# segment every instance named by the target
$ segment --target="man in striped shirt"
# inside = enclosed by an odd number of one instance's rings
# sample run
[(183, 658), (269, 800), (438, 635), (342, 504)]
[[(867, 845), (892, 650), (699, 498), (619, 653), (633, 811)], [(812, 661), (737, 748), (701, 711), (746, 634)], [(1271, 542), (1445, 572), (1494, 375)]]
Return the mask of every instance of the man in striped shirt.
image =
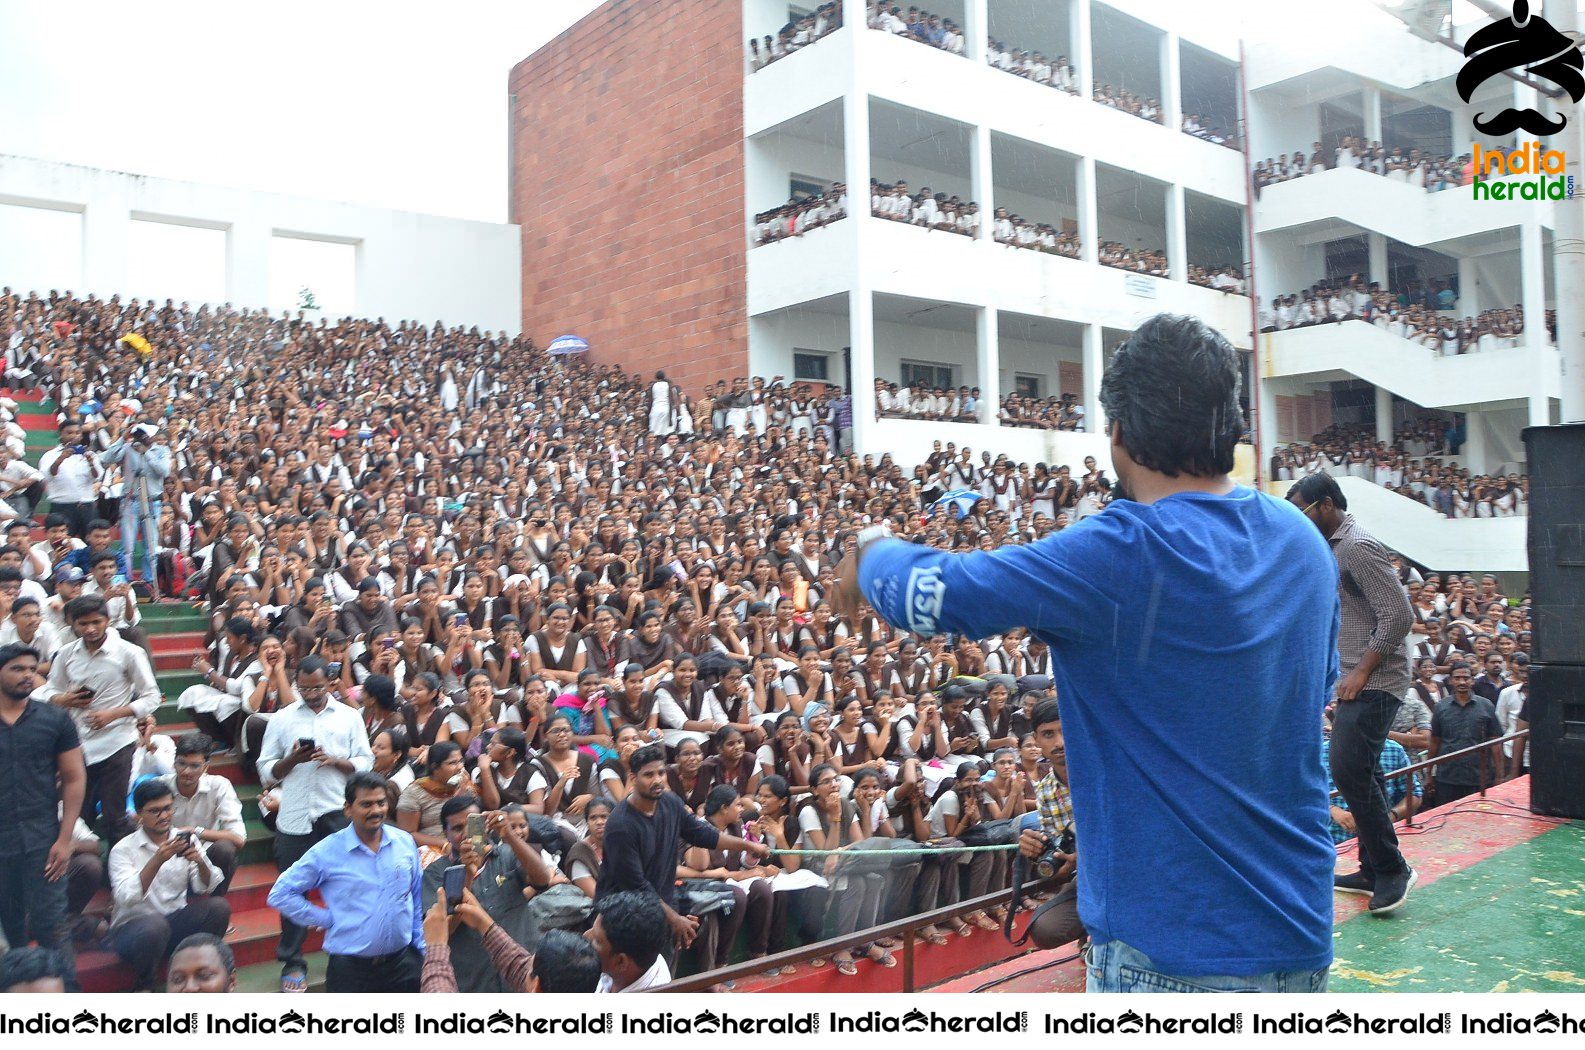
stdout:
[(1329, 542), (1338, 565), (1341, 612), (1338, 646), (1340, 672), (1329, 760), (1331, 776), (1358, 828), (1360, 871), (1333, 877), (1336, 890), (1370, 896), (1370, 913), (1382, 916), (1401, 908), (1417, 876), (1399, 851), (1379, 762), (1400, 703), (1411, 682), (1406, 639), (1414, 622), (1413, 610), (1387, 550), (1347, 513), (1347, 500), (1334, 478), (1323, 473), (1308, 476), (1291, 487), (1286, 497), (1310, 519)]

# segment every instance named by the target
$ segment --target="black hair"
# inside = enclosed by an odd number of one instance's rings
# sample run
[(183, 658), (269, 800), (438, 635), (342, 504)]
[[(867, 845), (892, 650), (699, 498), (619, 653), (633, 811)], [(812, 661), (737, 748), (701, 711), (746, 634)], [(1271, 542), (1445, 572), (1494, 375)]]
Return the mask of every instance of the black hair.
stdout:
[(660, 744), (649, 744), (640, 748), (633, 753), (628, 762), (628, 767), (631, 773), (636, 774), (645, 767), (656, 762), (666, 763), (666, 752), (664, 746)]
[(591, 814), (591, 810), (596, 807), (600, 807), (604, 809), (609, 813), (614, 809), (614, 805), (607, 797), (602, 796), (593, 798), (586, 804), (583, 816), (586, 824)]
[(257, 644), (260, 632), (253, 622), (243, 617), (232, 617), (226, 621), (224, 628), (226, 632), (244, 640), (251, 644)]
[(608, 895), (595, 904), (595, 910), (613, 952), (627, 956), (640, 971), (647, 970), (670, 944), (672, 936), (661, 899), (651, 891), (623, 891)]
[(174, 795), (174, 790), (169, 783), (161, 779), (154, 779), (141, 781), (133, 790), (133, 803), (134, 811), (140, 811), (148, 804)]
[(1303, 506), (1329, 499), (1338, 510), (1347, 511), (1347, 500), (1336, 480), (1330, 475), (1323, 472), (1305, 476), (1290, 487), (1285, 498), (1290, 502), (1294, 502)]
[(704, 816), (709, 817), (734, 802), (739, 797), (735, 785), (723, 783), (717, 785), (710, 790), (704, 803)]
[(175, 757), (179, 758), (191, 755), (199, 755), (207, 759), (214, 742), (211, 737), (201, 732), (195, 731), (180, 736), (175, 743)]
[(1238, 354), (1226, 338), (1194, 317), (1162, 313), (1145, 321), (1115, 352), (1101, 382), (1100, 399), (1106, 418), (1120, 426), (1123, 449), (1140, 467), (1170, 476), (1214, 477), (1232, 472), (1235, 447), (1245, 427), (1239, 397), (1241, 379)]
[(297, 676), (305, 676), (320, 672), (328, 673), (328, 662), (313, 653), (301, 658), (297, 670)]
[(211, 948), (215, 953), (228, 977), (235, 975), (236, 965), (233, 950), (222, 938), (210, 933), (200, 932), (189, 935), (176, 945), (172, 955), (185, 950)]
[(446, 800), (440, 810), (440, 822), (443, 829), (450, 818), (470, 808), (483, 808), (480, 799), (473, 794), (463, 793), (454, 796)]
[(499, 744), (513, 751), (516, 761), (521, 762), (527, 760), (528, 748), (526, 735), (520, 728), (508, 726), (499, 729), (492, 738), (491, 743)]
[(67, 603), (63, 611), (68, 623), (74, 623), (79, 620), (94, 615), (107, 615), (107, 605), (103, 598), (98, 595), (80, 595)]
[(531, 975), (538, 980), (538, 991), (545, 993), (594, 993), (601, 975), (600, 959), (593, 946), (581, 936), (566, 930), (555, 929), (544, 932), (534, 951)]
[(58, 978), (65, 982), (71, 980), (76, 970), (70, 954), (64, 951), (42, 947), (16, 947), (0, 955), (0, 993), (8, 992), (16, 986), (40, 981), (50, 978)]
[(344, 803), (352, 804), (363, 791), (378, 790), (389, 799), (389, 784), (383, 776), (370, 770), (363, 770), (353, 774), (347, 781), (344, 791)]
[(391, 677), (381, 674), (371, 674), (363, 683), (364, 693), (372, 697), (377, 707), (383, 711), (392, 712), (400, 710), (401, 704), (397, 692), (396, 684)]
[(376, 733), (373, 739), (377, 739), (381, 735), (389, 736), (392, 750), (398, 757), (398, 766), (406, 762), (410, 753), (411, 747), (405, 726), (398, 725), (383, 729)]
[(33, 647), (17, 642), (0, 646), (0, 668), (19, 658), (30, 656), (36, 661), (40, 659), (39, 651)]
[(449, 741), (439, 741), (428, 748), (426, 768), (428, 772), (432, 774), (454, 754), (460, 753), (462, 749), (457, 743)]
[(1042, 725), (1061, 721), (1060, 711), (1057, 701), (1053, 699), (1046, 699), (1037, 704), (1031, 714), (1030, 721), (1030, 730), (1036, 730)]

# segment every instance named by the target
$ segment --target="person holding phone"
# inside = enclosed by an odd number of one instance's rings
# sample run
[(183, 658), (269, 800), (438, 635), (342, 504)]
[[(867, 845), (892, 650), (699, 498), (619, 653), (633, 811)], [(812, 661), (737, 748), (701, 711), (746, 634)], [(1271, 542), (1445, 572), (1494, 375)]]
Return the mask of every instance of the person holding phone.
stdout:
[(52, 513), (65, 517), (71, 535), (80, 539), (86, 539), (89, 523), (97, 517), (97, 497), (96, 486), (103, 473), (98, 456), (83, 444), (83, 431), (80, 422), (66, 421), (58, 427), (58, 445), (43, 454), (38, 467), (45, 478), (45, 493), (51, 505)]
[[(257, 766), (266, 787), (280, 786), (275, 852), (277, 864), (284, 873), (314, 846), (347, 826), (347, 801), (343, 794), (351, 777), (372, 767), (373, 758), (362, 716), (351, 706), (330, 702), (328, 666), (321, 657), (309, 655), (299, 663), (294, 688), (300, 699), (277, 712), (268, 723)], [(283, 963), (282, 990), (289, 993), (306, 991), (306, 968), (302, 948), (307, 928), (284, 913), (276, 957)]]

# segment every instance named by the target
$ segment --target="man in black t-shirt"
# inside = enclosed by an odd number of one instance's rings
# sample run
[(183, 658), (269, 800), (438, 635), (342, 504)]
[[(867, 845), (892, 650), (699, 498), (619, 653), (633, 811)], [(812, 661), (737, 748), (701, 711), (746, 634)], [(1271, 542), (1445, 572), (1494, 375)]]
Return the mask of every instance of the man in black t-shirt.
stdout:
[(648, 745), (635, 752), (630, 760), (631, 792), (611, 813), (604, 834), (604, 853), (596, 896), (596, 906), (603, 897), (626, 891), (654, 892), (663, 903), (668, 924), (679, 947), (688, 947), (697, 932), (698, 917), (680, 915), (673, 906), (675, 899), (676, 864), (679, 839), (699, 848), (749, 852), (758, 857), (769, 856), (769, 846), (720, 833), (715, 827), (688, 811), (682, 799), (668, 790), (665, 751), (661, 745)]

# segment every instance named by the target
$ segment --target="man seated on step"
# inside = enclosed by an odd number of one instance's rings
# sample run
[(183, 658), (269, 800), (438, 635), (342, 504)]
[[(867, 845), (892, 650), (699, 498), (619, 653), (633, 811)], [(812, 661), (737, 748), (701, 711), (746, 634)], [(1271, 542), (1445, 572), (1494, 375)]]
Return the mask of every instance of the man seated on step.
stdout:
[(47, 676), (49, 665), (56, 652), (66, 640), (56, 628), (44, 622), (43, 607), (40, 601), (28, 596), (19, 596), (10, 605), (9, 612), (0, 623), (0, 645), (16, 643), (28, 646), (39, 652), (39, 673)]
[(43, 588), (47, 587), (52, 565), (48, 557), (37, 550), (31, 537), (34, 524), (31, 518), (18, 518), (5, 525), (5, 545), (16, 547), (22, 554), (20, 565), (25, 579), (36, 582)]
[(110, 878), (113, 902), (112, 921), (105, 945), (134, 971), (134, 991), (154, 990), (159, 965), (168, 957), (171, 948), (193, 933), (206, 932), (221, 938), (229, 925), (231, 909), (225, 900), (212, 895), (224, 876), (207, 858), (207, 844), (191, 835), (175, 833), (171, 824), (175, 806), (174, 791), (168, 783), (155, 779), (139, 784), (133, 795), (137, 830), (116, 844), (110, 855)]
[(203, 732), (190, 732), (176, 740), (174, 772), (160, 779), (174, 789), (173, 825), (178, 833), (192, 832), (204, 843), (210, 861), (224, 876), (213, 890), (213, 896), (224, 897), (237, 867), (239, 852), (246, 843), (246, 828), (242, 815), (242, 807), (233, 784), (225, 777), (209, 773), (209, 756), (215, 742)]

